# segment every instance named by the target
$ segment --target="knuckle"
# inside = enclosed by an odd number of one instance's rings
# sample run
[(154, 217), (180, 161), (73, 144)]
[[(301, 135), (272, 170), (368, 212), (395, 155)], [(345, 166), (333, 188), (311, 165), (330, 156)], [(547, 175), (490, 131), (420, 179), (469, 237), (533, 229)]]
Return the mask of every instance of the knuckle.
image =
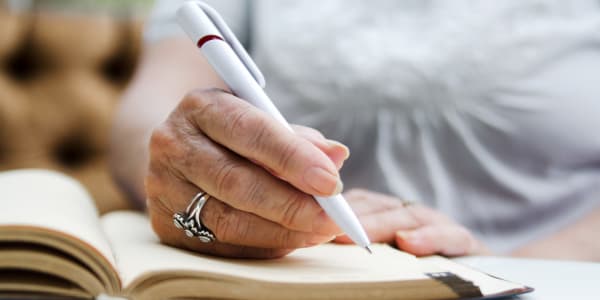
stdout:
[(246, 221), (245, 223), (244, 218), (235, 215), (233, 211), (234, 209), (226, 205), (221, 205), (221, 207), (216, 214), (212, 214), (214, 218), (214, 231), (217, 236), (222, 242), (231, 243), (235, 243), (240, 240), (240, 237), (244, 237), (248, 235), (249, 227)]
[(179, 105), (179, 109), (186, 111), (193, 111), (211, 104), (213, 99), (218, 96), (219, 93), (224, 91), (214, 88), (209, 89), (195, 89), (185, 94)]
[(248, 211), (254, 213), (266, 210), (264, 209), (269, 209), (268, 204), (269, 202), (263, 186), (262, 182), (259, 177), (251, 174), (247, 177), (240, 181), (243, 182), (243, 186), (238, 191), (245, 193), (242, 195), (236, 195), (242, 200), (240, 204), (240, 208)]
[(244, 182), (237, 169), (241, 167), (237, 163), (230, 160), (226, 158), (222, 158), (219, 163), (217, 163), (215, 167), (215, 171), (211, 172), (215, 181), (215, 189), (217, 195), (225, 196), (228, 199), (227, 195), (231, 195), (232, 197), (236, 197), (235, 192)]
[[(149, 142), (149, 157), (148, 170), (157, 174), (166, 172), (179, 173), (174, 170), (180, 168), (182, 163), (187, 163), (191, 156), (188, 155), (189, 147), (184, 140), (179, 138), (172, 128), (166, 124), (162, 124), (153, 130)], [(161, 186), (162, 177), (157, 180), (153, 182)], [(147, 177), (146, 180), (149, 180), (153, 178)], [(151, 185), (146, 183), (147, 187)]]
[(246, 140), (247, 141), (245, 146), (251, 149), (255, 149), (261, 144), (260, 142), (266, 131), (266, 125), (264, 120), (251, 113), (253, 108), (249, 106), (243, 106), (230, 109), (228, 115), (225, 130), (225, 134), (227, 138), (232, 139)]
[(281, 217), (279, 223), (283, 226), (287, 228), (293, 228), (302, 220), (299, 220), (308, 203), (305, 195), (300, 193), (294, 193), (286, 200), (284, 208), (283, 206)]
[(173, 148), (173, 147), (176, 142), (173, 134), (166, 124), (163, 123), (154, 129), (151, 134), (149, 142), (149, 148), (151, 157), (158, 155), (165, 152), (165, 150)]
[(297, 245), (296, 236), (294, 232), (289, 230), (280, 230), (278, 234), (275, 235), (275, 244), (280, 248), (296, 248), (300, 245)]
[(300, 145), (296, 142), (292, 142), (285, 144), (281, 149), (281, 150), (278, 154), (277, 166), (283, 170), (287, 170), (288, 169), (292, 166), (297, 154), (299, 153)]
[(261, 114), (255, 113), (256, 108), (241, 102), (236, 105), (231, 105), (226, 110), (224, 114), (227, 118), (224, 123), (224, 136), (228, 139), (239, 141), (242, 147), (253, 153), (260, 153), (265, 151), (272, 144), (276, 137), (273, 130), (274, 130), (272, 123)]
[(181, 113), (188, 122), (197, 128), (203, 128), (205, 124), (215, 123), (211, 121), (215, 118), (221, 118), (222, 114), (218, 113), (216, 108), (223, 98), (224, 91), (216, 88), (212, 88), (210, 89), (196, 89), (188, 92), (180, 102), (176, 110), (177, 112)]
[(168, 124), (164, 123), (154, 129), (151, 134), (148, 147), (149, 149), (150, 162), (162, 161), (169, 157), (172, 159), (182, 159), (186, 157), (186, 147), (183, 140), (179, 138), (176, 132)]

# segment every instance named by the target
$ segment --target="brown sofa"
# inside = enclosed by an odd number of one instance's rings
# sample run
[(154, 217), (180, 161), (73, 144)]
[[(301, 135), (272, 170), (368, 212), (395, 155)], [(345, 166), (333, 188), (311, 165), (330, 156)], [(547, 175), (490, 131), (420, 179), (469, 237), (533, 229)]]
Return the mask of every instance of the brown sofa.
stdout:
[(139, 53), (141, 22), (132, 18), (112, 17), (107, 14), (28, 10), (16, 13), (0, 7), (0, 170), (20, 168), (46, 168), (60, 171), (75, 177), (86, 186), (96, 201), (101, 212), (130, 207), (125, 198), (111, 179), (107, 161), (110, 122), (120, 95), (132, 73)]

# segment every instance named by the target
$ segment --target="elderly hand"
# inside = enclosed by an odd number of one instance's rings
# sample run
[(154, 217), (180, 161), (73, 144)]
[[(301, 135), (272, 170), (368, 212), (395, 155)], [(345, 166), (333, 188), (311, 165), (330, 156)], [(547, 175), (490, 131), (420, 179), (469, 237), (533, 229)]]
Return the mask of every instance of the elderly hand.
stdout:
[[(146, 182), (148, 212), (154, 229), (162, 241), (167, 244), (209, 254), (231, 257), (269, 258), (282, 256), (297, 248), (310, 246), (329, 241), (340, 232), (338, 228), (310, 195), (326, 196), (339, 193), (342, 187), (338, 172), (343, 162), (348, 156), (348, 149), (340, 143), (326, 139), (316, 131), (298, 126), (292, 133), (271, 117), (242, 100), (221, 90), (193, 91), (187, 95), (164, 123), (154, 130), (150, 140), (150, 162)], [(211, 196), (202, 209), (200, 217), (203, 224), (215, 234), (216, 242), (202, 243), (197, 239), (188, 237), (173, 225), (172, 213), (183, 211), (195, 195), (203, 191)]]
[[(424, 206), (416, 204), (406, 205), (398, 199), (385, 195), (364, 190), (355, 189), (345, 193), (345, 197), (358, 216), (372, 242), (393, 243), (400, 249), (418, 256), (437, 254), (448, 256), (454, 256), (489, 253), (485, 246), (471, 235), (468, 229), (456, 223), (441, 213)], [(352, 243), (347, 236), (343, 235), (336, 238), (335, 242), (342, 243)]]

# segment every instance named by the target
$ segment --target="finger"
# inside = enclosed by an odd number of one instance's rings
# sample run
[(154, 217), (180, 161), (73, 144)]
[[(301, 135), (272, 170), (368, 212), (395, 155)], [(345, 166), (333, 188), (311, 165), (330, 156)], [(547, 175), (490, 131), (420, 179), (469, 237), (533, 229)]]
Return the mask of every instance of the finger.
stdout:
[(470, 254), (474, 250), (475, 240), (469, 232), (464, 227), (456, 225), (448, 224), (444, 225), (440, 224), (432, 224), (414, 230), (404, 231), (399, 231), (396, 235), (396, 241), (397, 245), (400, 249), (419, 256), (437, 254), (441, 254), (447, 256), (457, 256)]
[(210, 195), (222, 200), (232, 207), (261, 217), (279, 224), (291, 230), (307, 232), (330, 236), (338, 234), (340, 231), (336, 224), (330, 219), (312, 197), (295, 189), (287, 183), (272, 176), (265, 170), (255, 165), (217, 144), (200, 134), (191, 137), (185, 133), (181, 133), (181, 129), (166, 125), (156, 129), (153, 133), (150, 144), (151, 160), (168, 167), (169, 172), (182, 177)]
[[(331, 240), (331, 236), (322, 236), (304, 232), (293, 231), (252, 214), (235, 209), (217, 199), (210, 197), (203, 208), (200, 218), (205, 226), (213, 231), (220, 243), (263, 248), (274, 248), (291, 249), (316, 245)], [(152, 194), (149, 207), (153, 207), (158, 212), (162, 206), (161, 218), (171, 220), (174, 211), (183, 211), (190, 201), (200, 190), (191, 184), (177, 179), (168, 179), (169, 175), (152, 175), (146, 181), (150, 184), (162, 176), (168, 183), (159, 194), (162, 199), (169, 199), (170, 204), (165, 205), (163, 200), (159, 200), (156, 194)], [(182, 239), (187, 238), (182, 230), (173, 235)], [(171, 221), (165, 226), (174, 227)], [(176, 209), (171, 212), (170, 207)]]
[(352, 189), (344, 193), (344, 197), (357, 215), (364, 215), (376, 213), (384, 211), (396, 209), (403, 206), (402, 202), (396, 198), (382, 194), (369, 191), (362, 189)]
[[(327, 155), (335, 165), (338, 170), (340, 170), (344, 162), (349, 156), (349, 149), (344, 145), (336, 141), (326, 139), (320, 132), (312, 128), (298, 125), (291, 125), (295, 133), (311, 142)], [(286, 179), (276, 171), (265, 165), (262, 162), (249, 158), (249, 160), (263, 168), (273, 175), (283, 180)]]
[(162, 211), (156, 212), (156, 206), (149, 206), (148, 210), (151, 220), (152, 227), (162, 243), (175, 247), (218, 256), (238, 258), (247, 258), (268, 259), (282, 257), (293, 251), (293, 249), (263, 248), (234, 245), (217, 242), (209, 243), (204, 243), (197, 239), (187, 237), (181, 235), (181, 230), (174, 227), (171, 219), (163, 216)]
[(438, 211), (426, 206), (417, 204), (412, 204), (406, 207), (409, 211), (420, 224), (441, 224), (439, 225), (455, 224), (447, 215), (443, 214), (439, 211)]
[(206, 227), (212, 230), (220, 242), (230, 244), (264, 248), (277, 248), (292, 249), (312, 246), (330, 241), (332, 236), (317, 235), (312, 233), (293, 231), (286, 228), (278, 224), (259, 217), (253, 214), (238, 210), (216, 199), (212, 198), (206, 202), (201, 214), (201, 220)]
[(342, 189), (342, 184), (335, 165), (319, 148), (286, 128), (277, 120), (242, 100), (230, 94), (215, 90), (200, 92), (194, 92), (188, 95), (181, 103), (179, 108), (188, 120), (211, 139), (240, 155), (250, 159), (258, 161), (280, 175), (297, 188), (309, 194), (325, 196), (339, 193)]
[(316, 146), (328, 156), (332, 161), (335, 165), (338, 170), (343, 166), (344, 161), (348, 159), (350, 154), (349, 149), (344, 145), (339, 142), (333, 140), (327, 139), (318, 131), (312, 128), (307, 127), (298, 125), (291, 125), (295, 133), (304, 138)]
[[(366, 232), (371, 242), (380, 243), (391, 243), (395, 241), (397, 231), (413, 229), (419, 226), (419, 223), (402, 207), (400, 207), (395, 209), (372, 214), (363, 215), (359, 215), (359, 220)], [(337, 236), (334, 241), (340, 243), (351, 243), (352, 241), (345, 235)]]

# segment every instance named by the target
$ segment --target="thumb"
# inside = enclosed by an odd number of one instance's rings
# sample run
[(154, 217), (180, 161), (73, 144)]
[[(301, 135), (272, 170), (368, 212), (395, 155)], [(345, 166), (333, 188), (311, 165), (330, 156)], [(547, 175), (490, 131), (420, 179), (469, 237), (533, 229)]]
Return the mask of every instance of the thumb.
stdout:
[(332, 140), (326, 140), (326, 145), (328, 146), (323, 147), (322, 145), (316, 144), (316, 146), (320, 149), (330, 158), (339, 171), (343, 165), (344, 161), (348, 159), (350, 154), (348, 147), (336, 141)]

